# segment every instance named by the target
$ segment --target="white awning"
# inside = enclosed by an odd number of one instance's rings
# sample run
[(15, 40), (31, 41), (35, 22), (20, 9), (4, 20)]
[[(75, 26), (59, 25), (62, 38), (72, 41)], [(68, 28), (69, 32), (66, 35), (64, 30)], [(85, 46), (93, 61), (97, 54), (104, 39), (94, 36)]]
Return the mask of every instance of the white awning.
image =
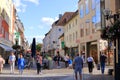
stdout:
[(6, 51), (13, 51), (13, 48), (10, 47), (6, 45), (0, 43), (0, 47), (4, 49)]

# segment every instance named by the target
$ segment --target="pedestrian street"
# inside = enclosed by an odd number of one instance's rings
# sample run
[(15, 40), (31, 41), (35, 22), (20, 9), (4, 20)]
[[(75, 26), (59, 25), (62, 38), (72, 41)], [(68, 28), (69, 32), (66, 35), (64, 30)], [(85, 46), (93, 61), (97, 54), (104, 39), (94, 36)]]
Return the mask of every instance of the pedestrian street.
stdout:
[[(4, 68), (3, 73), (0, 74), (0, 80), (75, 80), (74, 75), (74, 71), (71, 69), (61, 68), (63, 69), (56, 69), (46, 70), (42, 70), (42, 74), (40, 74), (38, 75), (35, 69), (30, 69), (32, 70), (25, 69), (22, 75), (19, 74), (18, 69), (17, 71), (16, 69), (14, 74), (10, 74), (10, 73), (9, 69), (5, 69)], [(92, 74), (90, 74), (89, 75), (88, 70), (86, 66), (83, 70), (83, 80), (114, 80), (113, 77), (114, 76), (111, 76), (107, 75), (107, 68), (104, 75), (101, 74), (99, 70), (95, 69), (94, 69)]]

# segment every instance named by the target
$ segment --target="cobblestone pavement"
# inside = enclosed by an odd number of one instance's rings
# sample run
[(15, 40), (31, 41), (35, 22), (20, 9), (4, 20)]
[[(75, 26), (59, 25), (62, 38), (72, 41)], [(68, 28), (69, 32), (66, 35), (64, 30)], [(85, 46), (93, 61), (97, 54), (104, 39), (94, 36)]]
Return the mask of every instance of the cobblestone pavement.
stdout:
[[(24, 70), (24, 71), (23, 75), (19, 75), (18, 70), (17, 71), (16, 69), (14, 74), (10, 74), (9, 69), (4, 69), (2, 74), (0, 74), (0, 80), (74, 80), (74, 73), (72, 69), (57, 69), (47, 70), (43, 70), (41, 75), (37, 75), (36, 72), (36, 70), (26, 70), (28, 69)], [(114, 76), (108, 76), (107, 74), (107, 70), (106, 68), (105, 75), (101, 75), (100, 70), (94, 69), (93, 73), (91, 74), (88, 73), (88, 69), (86, 68), (84, 68), (83, 71), (83, 80), (114, 80), (113, 77)]]

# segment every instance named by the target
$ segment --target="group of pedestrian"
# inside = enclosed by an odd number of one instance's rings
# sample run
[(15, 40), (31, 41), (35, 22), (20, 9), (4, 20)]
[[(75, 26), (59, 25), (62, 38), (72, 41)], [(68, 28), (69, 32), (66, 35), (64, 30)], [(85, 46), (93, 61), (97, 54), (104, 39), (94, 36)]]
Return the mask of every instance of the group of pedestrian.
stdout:
[(57, 68), (60, 68), (60, 61), (62, 61), (62, 58), (58, 50), (56, 54), (53, 58), (53, 59)]
[[(17, 63), (17, 67), (19, 71), (19, 74), (22, 75), (23, 73), (24, 68), (25, 70), (25, 61), (24, 57), (22, 53), (21, 52), (18, 56)], [(16, 55), (15, 57), (14, 52), (11, 52), (8, 58), (8, 62), (10, 66), (10, 74), (14, 74), (15, 70), (15, 69)], [(38, 51), (35, 57), (36, 66), (37, 70), (37, 74), (41, 74), (42, 62), (42, 57), (40, 53)], [(5, 62), (4, 58), (0, 55), (0, 73), (2, 73), (3, 66), (5, 63)]]
[[(23, 74), (23, 70), (25, 65), (25, 61), (21, 52), (18, 58), (17, 65), (19, 70), (19, 74)], [(10, 71), (11, 69), (10, 73), (13, 74), (14, 74), (15, 66), (16, 57), (12, 51), (11, 54), (9, 57), (8, 63), (10, 64)]]
[[(78, 74), (79, 72), (79, 79), (82, 80), (82, 70), (84, 61), (82, 57), (83, 56), (81, 56), (78, 54), (77, 54), (73, 61), (73, 67), (75, 75), (75, 79), (78, 80), (77, 72)], [(93, 58), (90, 54), (87, 59), (88, 67), (89, 74), (90, 73), (94, 72), (93, 71), (93, 67), (94, 69), (95, 63)], [(100, 63), (101, 73), (104, 74), (105, 66), (106, 60), (107, 58), (105, 54), (103, 52), (100, 56)]]

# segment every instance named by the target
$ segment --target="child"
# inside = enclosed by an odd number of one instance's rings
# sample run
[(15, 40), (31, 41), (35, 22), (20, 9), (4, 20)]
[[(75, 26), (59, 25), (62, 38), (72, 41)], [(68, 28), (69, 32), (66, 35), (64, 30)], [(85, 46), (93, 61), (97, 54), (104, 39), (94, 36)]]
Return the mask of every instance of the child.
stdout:
[(25, 65), (25, 61), (22, 55), (23, 54), (20, 54), (20, 58), (18, 60), (18, 64), (19, 74), (23, 75), (21, 74), (23, 74), (23, 70)]
[(72, 67), (72, 59), (69, 59), (68, 62), (69, 66), (67, 67), (71, 69)]

